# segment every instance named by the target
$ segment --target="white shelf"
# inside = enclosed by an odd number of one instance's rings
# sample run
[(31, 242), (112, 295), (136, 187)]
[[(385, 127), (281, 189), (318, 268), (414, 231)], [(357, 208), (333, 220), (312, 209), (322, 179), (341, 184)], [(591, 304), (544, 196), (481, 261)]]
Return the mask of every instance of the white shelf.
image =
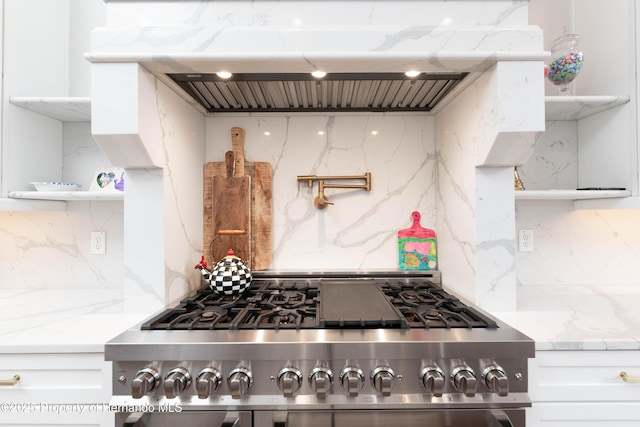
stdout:
[(18, 199), (43, 200), (54, 201), (119, 201), (124, 200), (124, 192), (113, 192), (107, 191), (103, 192), (91, 191), (62, 191), (58, 192), (34, 191), (14, 191), (8, 193), (9, 198)]
[(515, 191), (515, 197), (516, 201), (527, 200), (587, 200), (600, 199), (625, 198), (631, 196), (631, 191), (627, 190), (568, 190), (551, 190), (539, 191), (533, 190)]
[(87, 122), (91, 121), (91, 99), (82, 97), (10, 97), (8, 102), (31, 111), (65, 122)]
[(593, 210), (603, 209), (634, 210), (640, 210), (640, 196), (632, 196), (632, 197), (605, 199), (579, 200), (576, 200), (574, 204), (574, 209)]
[(611, 109), (629, 102), (629, 96), (545, 96), (545, 118), (550, 121), (557, 120), (579, 120), (592, 115)]
[(62, 211), (66, 210), (66, 203), (63, 201), (54, 201), (32, 200), (20, 199), (4, 198), (0, 198), (0, 211)]

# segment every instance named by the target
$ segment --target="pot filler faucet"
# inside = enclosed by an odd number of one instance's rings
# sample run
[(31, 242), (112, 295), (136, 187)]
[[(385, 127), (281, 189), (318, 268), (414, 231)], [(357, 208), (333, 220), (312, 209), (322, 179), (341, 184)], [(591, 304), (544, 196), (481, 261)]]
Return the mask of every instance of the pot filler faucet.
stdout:
[[(367, 171), (364, 175), (358, 176), (325, 176), (309, 175), (297, 176), (298, 188), (300, 183), (301, 182), (307, 182), (309, 188), (312, 188), (314, 181), (318, 181), (318, 194), (314, 200), (314, 205), (319, 209), (323, 209), (330, 205), (335, 204), (326, 197), (324, 192), (326, 188), (360, 189), (363, 189), (367, 191), (371, 191), (371, 173)], [(362, 180), (365, 182), (361, 184), (328, 183), (325, 181), (332, 181), (335, 180), (341, 181), (348, 180)]]

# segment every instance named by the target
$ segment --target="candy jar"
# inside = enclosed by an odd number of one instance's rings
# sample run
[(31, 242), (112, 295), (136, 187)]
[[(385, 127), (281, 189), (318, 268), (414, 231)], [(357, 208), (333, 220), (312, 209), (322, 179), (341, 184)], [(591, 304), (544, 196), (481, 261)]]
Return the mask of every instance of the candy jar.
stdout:
[(554, 40), (551, 50), (551, 61), (547, 68), (547, 77), (551, 83), (560, 87), (560, 94), (567, 95), (567, 85), (574, 80), (583, 67), (584, 55), (583, 50), (579, 47), (580, 36), (576, 34), (569, 34), (566, 27), (565, 27), (561, 36)]

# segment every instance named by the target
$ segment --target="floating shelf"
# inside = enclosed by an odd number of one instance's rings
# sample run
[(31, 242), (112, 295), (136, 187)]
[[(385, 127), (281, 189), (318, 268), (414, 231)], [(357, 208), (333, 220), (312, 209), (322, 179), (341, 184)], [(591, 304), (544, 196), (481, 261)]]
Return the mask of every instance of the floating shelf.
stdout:
[(62, 211), (66, 210), (66, 203), (63, 201), (28, 200), (24, 199), (0, 198), (0, 211)]
[(62, 191), (58, 192), (34, 191), (14, 191), (8, 193), (9, 198), (18, 199), (43, 200), (64, 201), (119, 201), (124, 200), (124, 192), (113, 192), (81, 191)]
[(611, 109), (629, 102), (630, 96), (545, 96), (545, 118), (550, 121), (555, 120), (579, 120), (592, 115)]
[(631, 196), (631, 190), (568, 190), (549, 190), (539, 191), (533, 190), (515, 191), (515, 197), (516, 201), (527, 200), (580, 200), (622, 198)]
[(627, 210), (640, 210), (640, 196), (631, 196), (631, 197), (604, 199), (576, 200), (574, 204), (575, 209), (590, 210), (606, 209)]
[(82, 97), (10, 97), (8, 102), (31, 111), (65, 122), (87, 122), (91, 121), (91, 99)]

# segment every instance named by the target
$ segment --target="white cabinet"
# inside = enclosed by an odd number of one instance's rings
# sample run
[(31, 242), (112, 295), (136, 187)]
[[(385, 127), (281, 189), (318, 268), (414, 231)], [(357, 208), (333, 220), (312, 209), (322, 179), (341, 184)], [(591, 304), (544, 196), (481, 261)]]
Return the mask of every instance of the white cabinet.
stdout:
[(0, 426), (11, 426), (24, 425), (35, 426), (72, 425), (98, 427), (113, 427), (113, 414), (107, 409), (111, 393), (110, 373), (111, 369), (110, 363), (104, 361), (104, 353), (55, 353), (10, 353), (0, 354), (0, 380), (11, 380), (16, 374), (21, 379), (14, 385), (0, 386)]
[(619, 375), (623, 370), (630, 376), (640, 377), (640, 351), (610, 351), (537, 351), (535, 359), (530, 360), (529, 368), (531, 381), (529, 391), (534, 406), (527, 411), (527, 427), (628, 427), (640, 425), (640, 383), (625, 382)]

